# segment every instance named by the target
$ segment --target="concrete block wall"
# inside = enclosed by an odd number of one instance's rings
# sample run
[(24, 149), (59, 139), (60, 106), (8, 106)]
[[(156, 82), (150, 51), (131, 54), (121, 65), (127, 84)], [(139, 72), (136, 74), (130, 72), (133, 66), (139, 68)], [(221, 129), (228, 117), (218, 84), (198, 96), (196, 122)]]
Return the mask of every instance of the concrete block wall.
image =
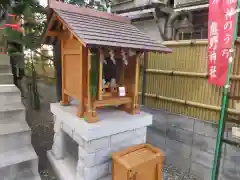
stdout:
[[(171, 164), (186, 172), (189, 172), (204, 180), (210, 180), (212, 172), (217, 133), (217, 125), (212, 123), (200, 120), (173, 114), (164, 111), (144, 108), (143, 111), (153, 114), (153, 124), (147, 130), (147, 142), (148, 142), (158, 147), (164, 151), (166, 155), (166, 164)], [(221, 180), (235, 180), (240, 179), (240, 148), (236, 148), (229, 145), (223, 144), (223, 151), (221, 161), (220, 174)], [(230, 134), (230, 129), (227, 129), (228, 134)]]

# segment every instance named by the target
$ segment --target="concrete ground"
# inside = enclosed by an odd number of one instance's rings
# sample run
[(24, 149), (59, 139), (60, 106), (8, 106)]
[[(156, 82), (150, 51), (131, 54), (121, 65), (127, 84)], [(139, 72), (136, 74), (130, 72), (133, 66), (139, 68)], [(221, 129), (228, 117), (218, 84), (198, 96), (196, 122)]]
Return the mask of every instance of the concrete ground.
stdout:
[[(32, 143), (39, 157), (39, 166), (40, 174), (43, 180), (55, 180), (57, 179), (50, 165), (46, 156), (46, 151), (51, 149), (53, 138), (53, 120), (52, 115), (49, 108), (49, 104), (56, 101), (56, 93), (54, 85), (47, 85), (41, 82), (38, 86), (39, 93), (41, 97), (41, 107), (39, 111), (32, 110), (29, 105), (27, 97), (24, 99), (24, 103), (27, 108), (26, 115), (27, 121), (32, 130)], [(187, 173), (185, 173), (174, 167), (174, 165), (164, 167), (164, 180), (198, 180), (197, 178)]]

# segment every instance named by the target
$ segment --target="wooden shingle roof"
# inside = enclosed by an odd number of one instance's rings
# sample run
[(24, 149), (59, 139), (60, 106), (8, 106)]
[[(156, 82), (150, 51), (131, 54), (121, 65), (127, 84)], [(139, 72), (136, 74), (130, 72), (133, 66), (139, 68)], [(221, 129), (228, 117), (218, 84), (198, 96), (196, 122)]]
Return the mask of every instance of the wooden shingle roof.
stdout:
[(168, 48), (154, 40), (134, 26), (128, 18), (104, 12), (100, 12), (92, 9), (80, 7), (74, 5), (66, 4), (61, 2), (51, 1), (50, 3), (50, 7), (64, 23), (66, 23), (70, 30), (76, 36), (83, 41), (85, 45), (92, 45), (114, 47), (129, 48), (142, 50), (153, 51), (167, 52), (171, 52), (171, 49)]

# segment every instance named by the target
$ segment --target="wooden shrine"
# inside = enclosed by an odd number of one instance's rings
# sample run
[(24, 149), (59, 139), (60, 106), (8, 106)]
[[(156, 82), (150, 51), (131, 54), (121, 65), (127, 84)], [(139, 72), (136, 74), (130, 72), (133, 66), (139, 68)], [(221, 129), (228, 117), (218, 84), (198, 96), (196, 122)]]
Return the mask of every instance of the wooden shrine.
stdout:
[(50, 11), (51, 17), (48, 24), (47, 30), (43, 38), (43, 44), (56, 38), (61, 40), (62, 85), (62, 105), (69, 105), (69, 96), (73, 97), (79, 101), (79, 106), (76, 114), (89, 122), (96, 122), (98, 118), (96, 110), (108, 106), (114, 106), (131, 114), (135, 114), (139, 111), (138, 98), (139, 75), (140, 57), (142, 53), (149, 51), (164, 52), (171, 52), (171, 50), (152, 40), (145, 34), (132, 25), (129, 19), (119, 16), (86, 8), (82, 8), (60, 2), (52, 1), (50, 4)]

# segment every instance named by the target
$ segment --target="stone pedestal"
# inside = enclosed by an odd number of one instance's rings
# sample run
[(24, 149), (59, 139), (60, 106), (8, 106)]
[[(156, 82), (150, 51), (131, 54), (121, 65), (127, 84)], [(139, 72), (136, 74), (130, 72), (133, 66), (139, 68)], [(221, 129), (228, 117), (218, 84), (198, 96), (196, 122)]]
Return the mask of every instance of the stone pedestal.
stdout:
[(56, 103), (51, 105), (51, 112), (53, 113), (55, 121), (54, 128), (55, 133), (54, 136), (54, 143), (51, 151), (48, 152), (48, 157), (60, 180), (111, 180), (111, 153), (114, 151), (118, 151), (129, 146), (145, 143), (146, 141), (146, 127), (152, 124), (152, 116), (143, 112), (137, 115), (130, 115), (122, 111), (111, 109), (105, 109), (98, 112), (99, 113), (100, 121), (90, 124), (86, 122), (82, 119), (76, 116), (77, 107), (71, 106), (65, 107), (58, 105), (60, 104)]

